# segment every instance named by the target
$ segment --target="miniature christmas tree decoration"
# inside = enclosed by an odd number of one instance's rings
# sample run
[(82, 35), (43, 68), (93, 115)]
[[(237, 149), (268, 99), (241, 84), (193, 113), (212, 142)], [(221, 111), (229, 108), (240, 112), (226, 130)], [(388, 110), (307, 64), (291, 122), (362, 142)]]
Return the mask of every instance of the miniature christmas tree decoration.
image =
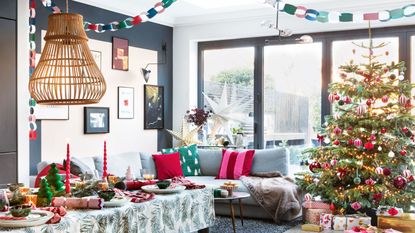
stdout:
[(56, 165), (55, 163), (52, 163), (48, 172), (48, 174), (46, 177), (48, 183), (51, 190), (53, 194), (53, 196), (61, 196), (65, 195), (65, 189), (64, 184), (61, 180), (61, 176), (59, 174), (59, 170)]
[(37, 202), (37, 207), (47, 207), (51, 204), (52, 198), (52, 192), (47, 181), (47, 179), (42, 179), (38, 193)]
[(126, 173), (126, 180), (128, 181), (132, 181), (134, 178), (132, 173), (131, 166), (128, 166)]

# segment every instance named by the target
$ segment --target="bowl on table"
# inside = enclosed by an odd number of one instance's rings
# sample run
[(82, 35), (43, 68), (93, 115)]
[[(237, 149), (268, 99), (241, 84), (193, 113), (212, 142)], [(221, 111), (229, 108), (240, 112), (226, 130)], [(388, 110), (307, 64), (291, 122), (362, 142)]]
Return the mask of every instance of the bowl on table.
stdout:
[(110, 201), (114, 198), (115, 194), (116, 193), (112, 190), (108, 190), (106, 191), (100, 191), (98, 192), (98, 196), (103, 199), (104, 199), (105, 202), (109, 202)]
[(156, 184), (159, 189), (166, 189), (171, 185), (171, 181), (167, 180), (160, 180), (162, 181), (157, 181)]
[(19, 206), (14, 206), (10, 208), (10, 214), (14, 217), (27, 217), (31, 213), (32, 209), (31, 205), (17, 205)]

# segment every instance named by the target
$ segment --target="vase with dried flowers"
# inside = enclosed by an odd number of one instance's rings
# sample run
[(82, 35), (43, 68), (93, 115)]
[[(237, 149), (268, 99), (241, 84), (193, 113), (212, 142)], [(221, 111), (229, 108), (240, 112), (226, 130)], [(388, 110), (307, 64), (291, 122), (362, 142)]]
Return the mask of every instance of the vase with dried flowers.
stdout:
[(204, 108), (194, 108), (187, 111), (185, 115), (185, 120), (189, 123), (190, 123), (199, 128), (198, 137), (199, 135), (199, 140), (205, 142), (206, 140), (204, 136), (204, 131), (205, 131), (204, 127), (207, 125), (208, 117), (209, 119), (212, 115), (212, 111), (208, 110)]

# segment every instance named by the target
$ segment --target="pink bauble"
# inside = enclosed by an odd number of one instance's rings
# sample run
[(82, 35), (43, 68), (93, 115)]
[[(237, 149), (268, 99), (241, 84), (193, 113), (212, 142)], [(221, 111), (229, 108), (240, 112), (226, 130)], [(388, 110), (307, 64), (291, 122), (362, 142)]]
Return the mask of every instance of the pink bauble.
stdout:
[(337, 139), (332, 143), (337, 146), (340, 145), (340, 141)]
[(370, 178), (371, 179), (367, 179), (365, 182), (365, 184), (371, 186), (375, 185), (376, 182), (372, 179)]
[(356, 114), (359, 116), (361, 116), (366, 113), (366, 107), (363, 105), (361, 105), (357, 107), (356, 110)]
[(382, 167), (378, 167), (375, 169), (376, 173), (376, 174), (383, 175), (383, 168)]
[(399, 103), (404, 106), (405, 106), (408, 100), (408, 99), (405, 95), (401, 95), (399, 98)]
[(333, 130), (334, 134), (339, 135), (342, 133), (342, 129), (341, 129), (338, 127), (337, 127)]
[(388, 103), (389, 99), (389, 97), (385, 95), (385, 96), (382, 97), (382, 102), (384, 103)]
[(375, 141), (376, 139), (376, 135), (372, 134), (370, 137), (371, 142), (372, 141)]
[(360, 139), (355, 139), (354, 141), (354, 145), (357, 147), (361, 147), (362, 145), (362, 140)]
[(324, 163), (323, 164), (323, 168), (326, 170), (330, 169), (331, 167), (330, 163), (326, 162)]
[(334, 160), (331, 161), (331, 165), (333, 166), (337, 166), (336, 165), (338, 161), (334, 159)]
[(341, 116), (340, 113), (335, 113), (333, 116), (334, 121), (335, 120), (339, 120)]
[(330, 103), (333, 103), (337, 100), (336, 99), (337, 94), (330, 94), (328, 97), (328, 99)]
[(403, 171), (402, 174), (403, 176), (407, 178), (411, 176), (412, 174), (410, 170), (407, 169)]
[(304, 197), (305, 201), (309, 201), (308, 202), (312, 200), (312, 195), (310, 193), (307, 193), (307, 195), (306, 193)]

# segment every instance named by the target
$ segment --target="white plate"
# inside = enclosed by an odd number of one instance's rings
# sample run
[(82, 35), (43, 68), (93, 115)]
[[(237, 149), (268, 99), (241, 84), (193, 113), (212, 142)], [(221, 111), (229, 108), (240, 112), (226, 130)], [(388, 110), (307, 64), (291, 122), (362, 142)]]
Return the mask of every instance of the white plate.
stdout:
[(127, 199), (123, 198), (124, 199), (112, 199), (112, 200), (108, 202), (104, 202), (104, 207), (121, 207), (128, 203), (129, 201)]
[(146, 185), (148, 186), (143, 186), (141, 189), (146, 192), (150, 193), (161, 194), (167, 194), (178, 193), (186, 189), (184, 188), (186, 187), (178, 185), (175, 188), (159, 189), (157, 185)]
[[(0, 220), (0, 227), (11, 228), (17, 228), (30, 227), (42, 225), (44, 224), (51, 219), (54, 215), (52, 212), (39, 210), (33, 210), (29, 216), (27, 220)], [(8, 213), (0, 213), (0, 216), (4, 216)]]

